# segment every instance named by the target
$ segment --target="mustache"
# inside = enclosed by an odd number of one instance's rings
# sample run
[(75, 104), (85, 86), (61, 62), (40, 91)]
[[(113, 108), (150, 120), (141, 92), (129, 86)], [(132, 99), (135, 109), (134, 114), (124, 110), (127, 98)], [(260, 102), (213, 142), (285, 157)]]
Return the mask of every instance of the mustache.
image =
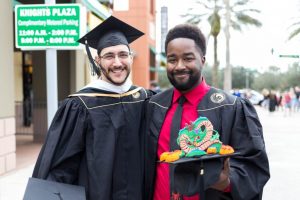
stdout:
[(111, 67), (107, 70), (109, 71), (120, 70), (124, 70), (128, 68), (127, 66), (113, 66), (115, 67)]
[(171, 74), (174, 75), (178, 75), (187, 74), (191, 75), (192, 73), (192, 71), (190, 70), (179, 70), (175, 71)]

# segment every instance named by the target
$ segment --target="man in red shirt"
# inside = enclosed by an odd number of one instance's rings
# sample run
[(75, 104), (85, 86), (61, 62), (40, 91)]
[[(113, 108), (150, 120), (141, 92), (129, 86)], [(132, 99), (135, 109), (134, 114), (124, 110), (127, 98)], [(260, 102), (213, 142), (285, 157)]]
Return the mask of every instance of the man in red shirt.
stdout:
[[(207, 117), (213, 125), (215, 130), (220, 134), (220, 140), (225, 144), (231, 145), (241, 155), (230, 159), (226, 159), (219, 175), (215, 178), (215, 182), (204, 188), (206, 192), (206, 198), (210, 200), (234, 199), (235, 200), (258, 200), (262, 198), (262, 192), (264, 186), (270, 177), (268, 159), (266, 154), (264, 141), (262, 133), (262, 128), (255, 110), (251, 103), (245, 99), (228, 94), (221, 90), (209, 86), (202, 75), (202, 69), (205, 63), (206, 45), (205, 38), (200, 29), (195, 26), (185, 24), (177, 26), (170, 30), (166, 38), (165, 44), (167, 60), (167, 75), (169, 80), (174, 87), (169, 89), (154, 96), (150, 100), (147, 109), (148, 115), (147, 132), (145, 142), (146, 151), (145, 155), (146, 159), (145, 166), (145, 195), (147, 200), (166, 200), (171, 199), (198, 200), (202, 198), (196, 193), (192, 195), (175, 194), (170, 186), (170, 172), (169, 165), (165, 163), (158, 163), (157, 161), (162, 152), (170, 151), (170, 143), (178, 138), (170, 135), (172, 120), (178, 104), (178, 100), (182, 95), (186, 99), (183, 106), (180, 128), (183, 128), (185, 124), (195, 120), (200, 116)], [(210, 170), (216, 170), (213, 166)]]

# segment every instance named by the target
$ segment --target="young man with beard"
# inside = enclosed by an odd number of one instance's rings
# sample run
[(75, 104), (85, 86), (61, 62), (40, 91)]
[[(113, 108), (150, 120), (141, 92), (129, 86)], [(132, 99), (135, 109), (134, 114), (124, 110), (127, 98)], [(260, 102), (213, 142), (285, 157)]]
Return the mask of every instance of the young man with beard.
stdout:
[[(142, 196), (142, 169), (140, 126), (143, 118), (144, 100), (152, 94), (140, 87), (134, 86), (128, 77), (130, 73), (133, 59), (129, 44), (144, 34), (140, 31), (116, 18), (111, 16), (79, 40), (79, 42), (86, 45), (86, 50), (92, 65), (92, 70), (99, 78), (65, 100), (58, 110), (49, 129), (46, 140), (39, 156), (33, 173), (33, 177), (71, 184), (84, 186), (87, 200), (140, 200)], [(97, 50), (96, 65), (89, 50), (89, 46)]]
[[(203, 187), (205, 197), (209, 200), (224, 200), (228, 199), (239, 200), (258, 200), (262, 198), (263, 188), (269, 178), (269, 166), (261, 126), (255, 109), (247, 99), (240, 98), (208, 85), (201, 73), (205, 63), (206, 45), (205, 37), (199, 29), (195, 26), (184, 24), (175, 27), (168, 32), (165, 43), (167, 62), (167, 75), (169, 80), (174, 87), (151, 97), (147, 109), (147, 132), (145, 140), (147, 153), (145, 165), (145, 194), (147, 200), (161, 200), (174, 199), (194, 200), (205, 199), (195, 192), (201, 190), (194, 187)], [(171, 135), (172, 119), (179, 105), (178, 101), (184, 95), (183, 109), (180, 128), (183, 128), (185, 124), (195, 120), (200, 116), (208, 118), (216, 131), (220, 134), (220, 140), (225, 144), (231, 145), (239, 155), (223, 161), (219, 159), (213, 159), (208, 166), (204, 164), (204, 183), (197, 185), (199, 177), (199, 171), (193, 176), (188, 175), (200, 165), (192, 164), (184, 171), (187, 175), (178, 180), (175, 191), (175, 184), (177, 173), (181, 173), (178, 168), (177, 172), (171, 165), (157, 161), (162, 153), (174, 150), (174, 141), (177, 149), (180, 147), (176, 144), (177, 135)], [(186, 187), (185, 194), (180, 193), (180, 187)]]

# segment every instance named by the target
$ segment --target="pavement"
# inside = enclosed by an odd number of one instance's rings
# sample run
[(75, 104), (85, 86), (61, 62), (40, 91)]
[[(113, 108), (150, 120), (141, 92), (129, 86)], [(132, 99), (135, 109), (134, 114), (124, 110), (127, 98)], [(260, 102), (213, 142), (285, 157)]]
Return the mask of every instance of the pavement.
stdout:
[(24, 135), (22, 136), (16, 136), (16, 169), (12, 171), (0, 176), (0, 200), (21, 200), (24, 194), (28, 179), (31, 175), (33, 170), (34, 164), (37, 158), (39, 152), (41, 148), (42, 144), (32, 142), (33, 140), (32, 136)]
[(264, 135), (270, 166), (271, 177), (264, 190), (263, 200), (300, 200), (298, 191), (300, 184), (300, 158), (298, 150), (300, 145), (300, 111), (291, 114), (280, 111), (271, 114), (261, 108), (257, 108), (264, 130)]
[[(264, 130), (264, 136), (270, 164), (271, 178), (264, 188), (263, 200), (280, 200), (284, 199), (289, 200), (299, 200), (298, 193), (297, 191), (300, 185), (300, 157), (297, 151), (299, 149), (300, 133), (300, 112), (297, 113), (287, 114), (282, 111), (278, 111), (271, 113), (260, 107), (256, 108)], [(21, 200), (23, 197), (28, 179), (31, 176), (36, 159), (41, 146), (40, 144), (31, 143), (25, 140), (20, 140), (20, 142), (17, 141), (17, 168), (14, 170), (0, 177), (0, 200)]]

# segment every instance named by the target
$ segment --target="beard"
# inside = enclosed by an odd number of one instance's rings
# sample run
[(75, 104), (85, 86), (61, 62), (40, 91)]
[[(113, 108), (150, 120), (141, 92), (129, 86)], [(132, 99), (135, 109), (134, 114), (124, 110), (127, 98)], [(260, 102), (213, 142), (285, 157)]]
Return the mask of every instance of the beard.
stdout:
[(126, 71), (127, 74), (126, 75), (123, 81), (121, 82), (117, 82), (113, 80), (109, 74), (111, 73), (109, 72), (113, 73), (112, 71), (114, 70), (112, 69), (105, 70), (102, 66), (102, 70), (101, 71), (102, 73), (108, 81), (115, 85), (120, 86), (126, 82), (127, 78), (128, 78), (130, 73), (130, 69), (126, 66), (122, 66), (124, 67), (118, 67), (116, 68), (121, 68), (121, 69)]
[[(167, 73), (168, 78), (171, 83), (177, 90), (182, 91), (187, 91), (193, 88), (197, 85), (198, 85), (201, 75), (201, 71), (194, 71), (191, 70), (187, 71), (178, 71)], [(179, 82), (181, 81), (176, 80), (176, 79), (175, 75), (178, 74), (184, 74), (182, 73), (189, 74), (189, 78), (185, 81)]]

